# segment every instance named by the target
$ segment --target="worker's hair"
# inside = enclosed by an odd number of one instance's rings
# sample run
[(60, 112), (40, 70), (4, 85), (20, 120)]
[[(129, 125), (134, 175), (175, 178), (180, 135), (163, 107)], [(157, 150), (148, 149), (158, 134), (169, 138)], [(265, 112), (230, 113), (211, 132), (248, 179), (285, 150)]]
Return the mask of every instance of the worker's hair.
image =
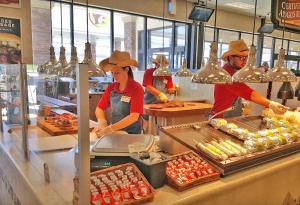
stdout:
[(127, 67), (128, 69), (128, 76), (133, 79), (134, 79), (133, 72), (130, 66), (125, 67), (122, 68), (124, 71)]

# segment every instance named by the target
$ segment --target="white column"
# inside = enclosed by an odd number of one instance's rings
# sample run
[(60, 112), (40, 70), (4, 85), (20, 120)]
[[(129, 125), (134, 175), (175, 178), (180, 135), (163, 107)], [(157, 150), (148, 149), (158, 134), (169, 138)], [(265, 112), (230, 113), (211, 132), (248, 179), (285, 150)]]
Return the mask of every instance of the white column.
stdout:
[(80, 64), (76, 68), (77, 92), (77, 102), (78, 124), (78, 148), (79, 170), (79, 205), (86, 205), (90, 204), (90, 154), (89, 150), (90, 146), (89, 127), (89, 100), (88, 89), (89, 91), (88, 82), (88, 64)]

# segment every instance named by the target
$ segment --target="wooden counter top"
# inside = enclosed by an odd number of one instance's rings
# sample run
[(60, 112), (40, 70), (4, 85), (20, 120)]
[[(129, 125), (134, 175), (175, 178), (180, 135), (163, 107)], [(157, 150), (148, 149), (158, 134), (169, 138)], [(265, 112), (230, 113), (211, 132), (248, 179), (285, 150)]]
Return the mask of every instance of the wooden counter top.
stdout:
[(197, 102), (184, 102), (184, 106), (183, 107), (169, 108), (165, 107), (160, 109), (152, 108), (153, 107), (158, 105), (162, 105), (163, 107), (163, 104), (145, 104), (144, 106), (144, 110), (145, 114), (158, 117), (176, 117), (190, 115), (205, 114), (209, 112), (213, 106), (213, 105), (209, 103)]

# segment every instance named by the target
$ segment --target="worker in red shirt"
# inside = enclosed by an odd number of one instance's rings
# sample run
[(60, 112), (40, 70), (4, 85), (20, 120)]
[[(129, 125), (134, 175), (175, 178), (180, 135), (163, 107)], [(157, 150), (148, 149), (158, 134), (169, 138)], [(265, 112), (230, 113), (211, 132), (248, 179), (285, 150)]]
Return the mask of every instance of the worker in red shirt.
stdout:
[[(234, 83), (230, 84), (216, 84), (214, 88), (214, 105), (212, 109), (211, 116), (232, 106), (236, 109), (230, 112), (226, 112), (222, 115), (217, 116), (220, 117), (229, 117), (240, 116), (242, 112), (242, 103), (241, 98), (254, 102), (263, 106), (272, 109), (274, 113), (279, 114), (285, 113), (288, 108), (284, 106), (279, 103), (269, 100), (261, 95), (257, 92), (253, 90), (244, 83)], [(249, 49), (243, 40), (231, 41), (229, 45), (229, 50), (222, 54), (222, 59), (227, 62), (223, 67), (231, 76), (240, 69), (246, 65), (247, 59)]]
[[(133, 79), (133, 75), (132, 71), (131, 66), (137, 67), (138, 65), (137, 61), (130, 58), (130, 54), (128, 52), (114, 51), (110, 57), (101, 61), (99, 66), (106, 72), (111, 71), (113, 77), (115, 82), (109, 85), (105, 91), (99, 102), (95, 112), (98, 122), (98, 126), (96, 129), (96, 134), (100, 137), (106, 134), (121, 130), (126, 132), (130, 134), (137, 134), (141, 133), (142, 127), (143, 102), (144, 91), (141, 85)], [(112, 114), (110, 122), (111, 123), (109, 126), (103, 112), (109, 107), (111, 108)]]
[(168, 96), (167, 98), (166, 93), (173, 94), (175, 93), (175, 89), (173, 85), (172, 78), (171, 76), (153, 76), (153, 72), (161, 65), (161, 63), (166, 66), (170, 63), (168, 62), (167, 58), (163, 55), (157, 55), (155, 59), (153, 62), (155, 66), (154, 68), (149, 68), (145, 71), (143, 81), (143, 86), (145, 86), (145, 91), (144, 100), (145, 104), (150, 104), (154, 103), (167, 102), (168, 100)]

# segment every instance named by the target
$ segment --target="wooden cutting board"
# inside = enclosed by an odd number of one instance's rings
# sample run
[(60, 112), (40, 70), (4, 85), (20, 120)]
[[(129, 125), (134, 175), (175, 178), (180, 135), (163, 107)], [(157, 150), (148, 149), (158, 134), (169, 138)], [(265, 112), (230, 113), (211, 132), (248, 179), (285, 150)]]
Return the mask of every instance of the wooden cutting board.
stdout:
[(42, 118), (38, 118), (37, 121), (37, 125), (51, 135), (54, 136), (62, 135), (67, 134), (73, 134), (77, 133), (78, 129), (78, 127), (76, 126), (72, 126), (72, 129), (62, 129), (51, 124), (47, 122)]

